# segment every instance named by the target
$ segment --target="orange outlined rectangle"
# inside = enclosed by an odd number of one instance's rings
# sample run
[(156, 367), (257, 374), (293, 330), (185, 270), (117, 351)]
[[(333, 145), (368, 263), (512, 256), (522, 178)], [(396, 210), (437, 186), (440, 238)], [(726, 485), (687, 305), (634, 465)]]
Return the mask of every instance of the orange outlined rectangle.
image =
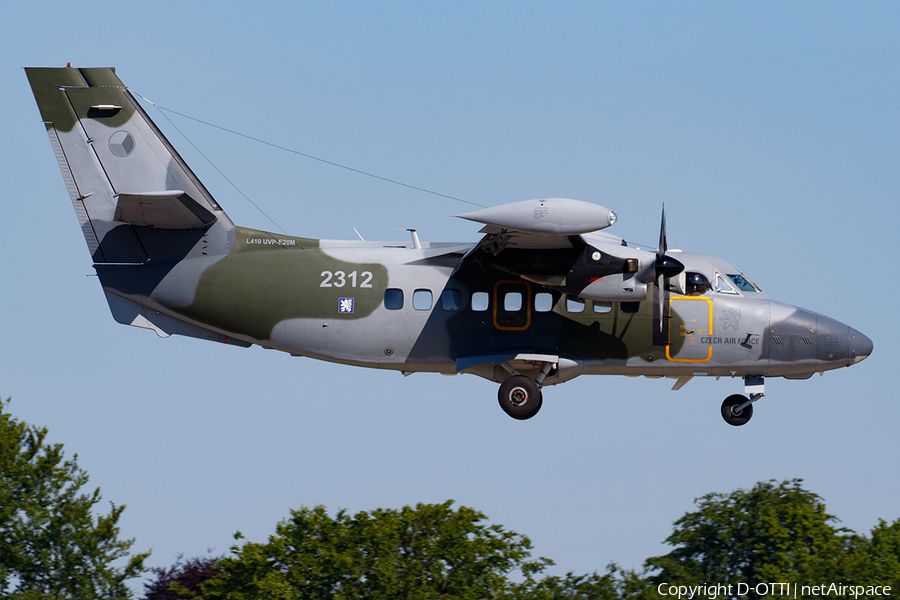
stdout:
[[(700, 296), (672, 296), (669, 301), (669, 318), (671, 318), (672, 310), (671, 303), (676, 300), (706, 301), (708, 305), (708, 335), (712, 337), (713, 313), (713, 304), (711, 299)], [(672, 362), (693, 363), (697, 363), (706, 362), (710, 360), (712, 356), (712, 345), (709, 345), (707, 354), (705, 358), (677, 358), (670, 355), (671, 344), (666, 346), (666, 358)]]

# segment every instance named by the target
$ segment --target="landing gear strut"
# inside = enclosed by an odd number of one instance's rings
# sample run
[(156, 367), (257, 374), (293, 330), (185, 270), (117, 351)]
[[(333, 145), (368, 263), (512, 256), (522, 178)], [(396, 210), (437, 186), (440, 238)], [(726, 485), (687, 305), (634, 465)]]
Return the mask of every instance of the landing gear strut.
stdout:
[(745, 424), (751, 419), (753, 412), (753, 408), (752, 404), (764, 396), (764, 379), (761, 377), (745, 377), (745, 391), (750, 397), (739, 394), (734, 394), (726, 398), (723, 402), (721, 408), (721, 413), (724, 420), (729, 424), (733, 426), (740, 426)]
[(515, 375), (505, 380), (501, 385), (498, 393), (498, 397), (501, 408), (510, 416), (519, 420), (526, 420), (537, 414), (542, 405), (542, 393), (537, 383), (531, 378), (521, 375)]

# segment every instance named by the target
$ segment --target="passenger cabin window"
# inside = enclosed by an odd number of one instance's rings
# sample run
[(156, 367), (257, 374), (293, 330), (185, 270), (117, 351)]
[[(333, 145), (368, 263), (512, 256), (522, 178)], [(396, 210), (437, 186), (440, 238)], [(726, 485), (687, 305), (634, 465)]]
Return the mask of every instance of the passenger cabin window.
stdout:
[(583, 312), (585, 308), (585, 304), (584, 300), (582, 300), (570, 297), (567, 297), (566, 310), (571, 313), (579, 313)]
[(553, 306), (553, 295), (550, 293), (544, 292), (535, 293), (534, 304), (534, 308), (535, 312), (548, 312), (552, 310)]
[(444, 310), (453, 311), (458, 310), (461, 306), (461, 293), (459, 290), (451, 289), (445, 289), (441, 295), (441, 308)]
[(493, 324), (497, 329), (505, 331), (523, 331), (530, 326), (531, 318), (531, 311), (528, 305), (531, 293), (530, 284), (519, 281), (498, 281), (494, 288)]
[(522, 309), (523, 301), (522, 292), (507, 292), (504, 297), (504, 310), (510, 312), (520, 311)]
[(398, 310), (403, 308), (403, 292), (401, 289), (393, 288), (389, 288), (385, 290), (384, 301), (385, 308), (391, 310)]
[(433, 297), (430, 289), (416, 289), (413, 294), (413, 308), (416, 310), (430, 310), (432, 306)]
[(471, 307), (473, 311), (477, 311), (479, 312), (488, 310), (489, 306), (489, 300), (490, 296), (488, 292), (473, 292), (471, 299)]
[(594, 313), (599, 313), (601, 314), (611, 312), (612, 308), (612, 302), (593, 301), (592, 305)]

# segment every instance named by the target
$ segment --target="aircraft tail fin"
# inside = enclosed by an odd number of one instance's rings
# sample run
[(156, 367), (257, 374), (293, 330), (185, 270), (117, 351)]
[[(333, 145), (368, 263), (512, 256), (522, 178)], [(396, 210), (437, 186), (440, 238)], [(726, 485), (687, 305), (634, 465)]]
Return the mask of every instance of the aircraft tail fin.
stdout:
[(164, 256), (169, 243), (162, 243), (160, 231), (184, 231), (170, 236), (195, 239), (214, 224), (223, 230), (230, 230), (234, 225), (196, 176), (119, 79), (112, 68), (25, 68), (28, 78), (91, 254), (95, 263), (143, 263), (149, 260), (176, 260), (179, 256)]

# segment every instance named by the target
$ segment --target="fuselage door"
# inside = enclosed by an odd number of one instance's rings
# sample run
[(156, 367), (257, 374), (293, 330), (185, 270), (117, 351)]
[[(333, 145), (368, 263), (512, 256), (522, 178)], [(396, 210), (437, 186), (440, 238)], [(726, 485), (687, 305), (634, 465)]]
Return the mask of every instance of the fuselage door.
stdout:
[(531, 310), (530, 284), (520, 281), (499, 281), (494, 287), (494, 324), (497, 329), (509, 331), (521, 331), (526, 329), (530, 326)]
[(705, 362), (711, 359), (712, 351), (711, 337), (712, 333), (712, 301), (708, 298), (697, 296), (674, 296), (670, 299), (669, 312), (670, 319), (669, 326), (669, 345), (666, 350), (667, 359), (676, 362)]

